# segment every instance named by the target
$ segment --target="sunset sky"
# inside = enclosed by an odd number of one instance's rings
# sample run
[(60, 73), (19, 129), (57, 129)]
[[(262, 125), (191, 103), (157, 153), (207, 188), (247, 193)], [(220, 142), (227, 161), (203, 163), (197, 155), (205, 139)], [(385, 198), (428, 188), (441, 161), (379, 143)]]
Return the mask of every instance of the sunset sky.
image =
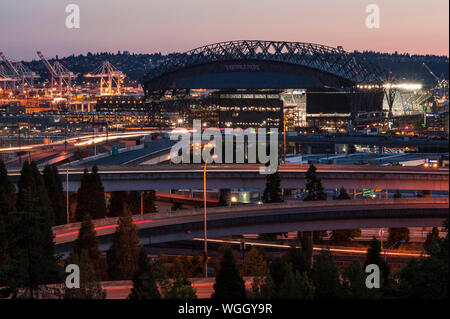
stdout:
[[(207, 44), (221, 41), (245, 39), (281, 40), (318, 43), (336, 47), (340, 45), (346, 50), (372, 50), (388, 52), (449, 55), (449, 0), (318, 0), (310, 1), (288, 0), (93, 0), (35, 0), (31, 1), (0, 0), (0, 50), (13, 59), (36, 59), (35, 51), (40, 50), (48, 57), (62, 56), (91, 52), (127, 50), (131, 52), (143, 53), (184, 51)], [(66, 19), (65, 6), (71, 3), (77, 4), (80, 8), (80, 29), (67, 29), (64, 24)], [(365, 24), (366, 16), (365, 7), (372, 3), (380, 7), (380, 29), (368, 29)]]

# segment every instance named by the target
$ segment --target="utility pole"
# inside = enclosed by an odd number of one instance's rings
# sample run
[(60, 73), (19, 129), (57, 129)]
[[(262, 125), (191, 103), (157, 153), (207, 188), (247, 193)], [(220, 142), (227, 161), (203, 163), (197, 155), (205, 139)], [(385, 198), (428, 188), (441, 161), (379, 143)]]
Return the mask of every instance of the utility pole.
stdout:
[(68, 183), (69, 179), (68, 178), (68, 174), (70, 163), (71, 162), (69, 162), (66, 168), (66, 212), (67, 224), (69, 224), (69, 210), (70, 212), (69, 205), (69, 187)]
[(286, 126), (285, 113), (283, 109), (283, 136), (284, 140), (283, 144), (284, 148), (284, 155), (283, 160), (285, 164), (286, 162)]
[(206, 175), (207, 159), (205, 160), (204, 171), (204, 219), (204, 244), (205, 264), (205, 278), (209, 277), (208, 276), (208, 269), (207, 262), (208, 264), (207, 245), (207, 210), (206, 191)]

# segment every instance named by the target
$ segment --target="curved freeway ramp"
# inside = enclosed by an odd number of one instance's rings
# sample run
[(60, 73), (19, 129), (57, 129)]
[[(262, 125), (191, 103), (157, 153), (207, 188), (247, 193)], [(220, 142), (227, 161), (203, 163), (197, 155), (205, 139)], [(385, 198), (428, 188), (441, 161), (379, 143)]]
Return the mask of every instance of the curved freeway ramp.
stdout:
[[(418, 198), (412, 199), (327, 201), (271, 204), (209, 208), (207, 212), (208, 226), (208, 236), (212, 238), (216, 237), (245, 234), (299, 231), (306, 231), (363, 228), (440, 226), (445, 218), (448, 218), (449, 203), (448, 198)], [(133, 217), (134, 222), (138, 228), (141, 242), (147, 245), (154, 243), (169, 242), (190, 239), (203, 236), (203, 208), (193, 210), (182, 210), (171, 213), (162, 213), (139, 215)], [(53, 228), (58, 253), (67, 254), (78, 235), (79, 223), (67, 224)], [(95, 220), (94, 224), (102, 250), (109, 249), (111, 238), (117, 226), (117, 218), (108, 218), (100, 220)]]

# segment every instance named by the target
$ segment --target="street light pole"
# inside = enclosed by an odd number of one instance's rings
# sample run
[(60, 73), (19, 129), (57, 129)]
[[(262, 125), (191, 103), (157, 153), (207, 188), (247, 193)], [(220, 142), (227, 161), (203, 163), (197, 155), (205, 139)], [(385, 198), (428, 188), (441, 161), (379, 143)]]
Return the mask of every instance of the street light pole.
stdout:
[(207, 253), (207, 217), (206, 198), (206, 173), (207, 159), (205, 159), (204, 170), (203, 178), (204, 194), (204, 245), (205, 265), (205, 278), (209, 277), (208, 276), (208, 269), (207, 264), (208, 260)]
[[(207, 265), (208, 261), (207, 248), (207, 214), (206, 187), (206, 170), (207, 164), (208, 162), (206, 157), (204, 167), (203, 181), (204, 191), (204, 245), (205, 265), (205, 278), (209, 277), (208, 276), (208, 269)], [(213, 159), (217, 158), (217, 154), (212, 156)]]
[(69, 224), (69, 195), (68, 178), (68, 174), (70, 162), (69, 162), (66, 168), (66, 212), (67, 224)]
[(284, 108), (283, 111), (283, 140), (284, 138), (283, 145), (283, 157), (284, 165), (286, 162), (286, 122)]

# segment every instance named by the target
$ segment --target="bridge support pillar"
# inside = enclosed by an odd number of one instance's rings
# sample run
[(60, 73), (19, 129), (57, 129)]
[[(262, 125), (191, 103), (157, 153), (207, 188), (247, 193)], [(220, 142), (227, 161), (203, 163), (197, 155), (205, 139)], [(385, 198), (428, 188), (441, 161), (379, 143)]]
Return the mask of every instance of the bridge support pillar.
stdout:
[(353, 193), (353, 199), (356, 200), (357, 195), (357, 191), (355, 187)]

